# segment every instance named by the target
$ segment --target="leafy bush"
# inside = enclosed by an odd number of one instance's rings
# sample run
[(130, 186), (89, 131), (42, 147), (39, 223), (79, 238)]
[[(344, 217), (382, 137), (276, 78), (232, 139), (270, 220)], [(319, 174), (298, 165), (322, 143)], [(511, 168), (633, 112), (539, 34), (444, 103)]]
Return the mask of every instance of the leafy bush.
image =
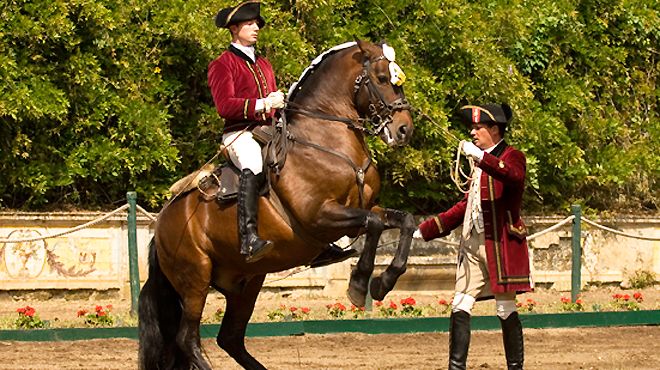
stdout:
[[(657, 47), (660, 34), (660, 4), (653, 0), (605, 0), (586, 2), (543, 0), (527, 2), (455, 0), (450, 2), (365, 0), (297, 1), (272, 0), (265, 3), (262, 11), (269, 24), (260, 35), (259, 50), (273, 62), (280, 88), (287, 89), (314, 57), (330, 47), (357, 37), (374, 41), (385, 40), (397, 50), (397, 60), (407, 73), (406, 94), (414, 108), (415, 135), (409, 147), (391, 149), (378, 140), (368, 140), (383, 178), (382, 205), (423, 213), (432, 213), (460, 198), (448, 175), (456, 143), (446, 132), (465, 138), (468, 131), (450, 117), (464, 103), (507, 101), (512, 105), (516, 117), (507, 135), (508, 141), (524, 151), (528, 160), (526, 206), (529, 211), (565, 211), (575, 201), (595, 210), (614, 209), (658, 210), (659, 128)], [(2, 9), (0, 41), (0, 167), (6, 179), (0, 183), (0, 207), (41, 210), (58, 207), (109, 208), (124, 201), (126, 190), (136, 190), (143, 203), (158, 209), (168, 195), (169, 183), (204, 164), (216, 151), (223, 123), (216, 113), (206, 83), (206, 65), (228, 45), (229, 34), (212, 23), (218, 9), (235, 1), (36, 0), (7, 2)]]

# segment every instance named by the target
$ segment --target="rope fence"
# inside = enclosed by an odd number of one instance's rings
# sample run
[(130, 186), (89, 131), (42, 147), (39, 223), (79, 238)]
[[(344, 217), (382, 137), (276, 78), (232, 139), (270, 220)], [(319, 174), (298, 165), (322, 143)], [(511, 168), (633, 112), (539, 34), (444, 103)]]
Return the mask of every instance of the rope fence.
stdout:
[[(92, 227), (118, 214), (127, 210), (129, 231), (129, 254), (136, 246), (130, 246), (130, 234), (135, 232), (135, 213), (140, 212), (153, 223), (157, 221), (158, 214), (151, 213), (139, 205), (135, 204), (135, 199), (129, 199), (129, 203), (98, 217), (93, 220), (67, 230), (44, 236), (14, 239), (0, 238), (0, 244), (33, 242), (58, 237), (69, 234), (88, 228)], [(526, 240), (530, 241), (550, 232), (556, 230), (569, 223), (573, 223), (573, 233), (579, 230), (579, 223), (584, 222), (589, 225), (614, 234), (625, 237), (649, 241), (660, 241), (660, 237), (650, 237), (626, 233), (603, 225), (583, 217), (577, 212), (578, 225), (576, 225), (576, 214), (569, 216), (553, 225), (533, 234), (528, 236)], [(301, 266), (290, 270), (286, 275), (266, 282), (263, 286), (267, 286), (276, 282), (282, 280), (310, 269), (308, 266)], [(438, 240), (438, 242), (453, 246), (459, 246), (460, 243), (444, 239)], [(387, 245), (399, 243), (397, 241), (391, 241), (377, 245), (379, 248)], [(572, 250), (574, 254), (581, 255), (581, 248)], [(581, 238), (577, 237), (578, 243)], [(358, 240), (356, 238), (351, 244)], [(577, 278), (579, 281), (579, 274)]]

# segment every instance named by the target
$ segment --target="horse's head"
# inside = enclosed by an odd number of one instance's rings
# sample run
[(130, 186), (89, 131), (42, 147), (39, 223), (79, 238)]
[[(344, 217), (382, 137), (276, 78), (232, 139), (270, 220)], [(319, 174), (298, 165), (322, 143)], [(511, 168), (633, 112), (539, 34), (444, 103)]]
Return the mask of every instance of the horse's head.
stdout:
[(369, 119), (372, 127), (364, 127), (374, 135), (378, 135), (390, 146), (404, 145), (410, 140), (413, 130), (413, 124), (409, 105), (405, 97), (402, 86), (405, 76), (398, 66), (394, 61), (394, 50), (385, 44), (378, 45), (365, 41), (357, 40), (357, 45), (362, 55), (362, 71), (355, 81), (354, 90), (355, 102), (359, 113)]

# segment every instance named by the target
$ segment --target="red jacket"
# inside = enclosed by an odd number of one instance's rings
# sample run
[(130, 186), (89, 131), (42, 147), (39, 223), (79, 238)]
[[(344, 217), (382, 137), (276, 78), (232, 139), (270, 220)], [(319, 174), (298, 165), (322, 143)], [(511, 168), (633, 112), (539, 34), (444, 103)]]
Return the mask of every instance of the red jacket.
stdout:
[[(487, 259), (492, 293), (530, 291), (530, 268), (526, 237), (527, 229), (520, 216), (526, 169), (526, 160), (523, 153), (503, 142), (503, 150), (498, 147), (492, 153), (502, 152), (499, 156), (484, 152), (484, 157), (478, 165), (482, 170), (481, 181), (481, 201), (484, 223)], [(445, 236), (463, 223), (467, 205), (467, 193), (464, 198), (446, 211), (424, 221), (418, 228), (426, 241), (439, 237)]]
[(208, 65), (208, 82), (218, 114), (225, 119), (224, 133), (240, 130), (252, 124), (262, 125), (270, 124), (270, 119), (276, 111), (272, 110), (269, 114), (255, 112), (256, 99), (267, 97), (269, 93), (277, 90), (275, 77), (272, 66), (266, 58), (257, 55), (255, 64), (242, 52), (230, 44), (230, 47)]

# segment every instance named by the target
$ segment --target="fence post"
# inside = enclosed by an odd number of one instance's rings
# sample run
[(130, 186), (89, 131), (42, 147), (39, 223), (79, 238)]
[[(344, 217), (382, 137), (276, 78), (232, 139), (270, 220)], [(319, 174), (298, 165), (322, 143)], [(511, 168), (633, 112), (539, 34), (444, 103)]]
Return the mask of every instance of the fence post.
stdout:
[(581, 258), (582, 254), (581, 241), (581, 205), (572, 205), (571, 210), (575, 218), (573, 219), (572, 238), (572, 263), (571, 286), (571, 296), (572, 302), (576, 302), (581, 288)]
[(138, 262), (136, 227), (136, 213), (137, 193), (132, 191), (127, 193), (128, 209), (127, 221), (128, 223), (128, 246), (129, 266), (131, 301), (131, 314), (137, 314), (138, 300), (140, 286)]

